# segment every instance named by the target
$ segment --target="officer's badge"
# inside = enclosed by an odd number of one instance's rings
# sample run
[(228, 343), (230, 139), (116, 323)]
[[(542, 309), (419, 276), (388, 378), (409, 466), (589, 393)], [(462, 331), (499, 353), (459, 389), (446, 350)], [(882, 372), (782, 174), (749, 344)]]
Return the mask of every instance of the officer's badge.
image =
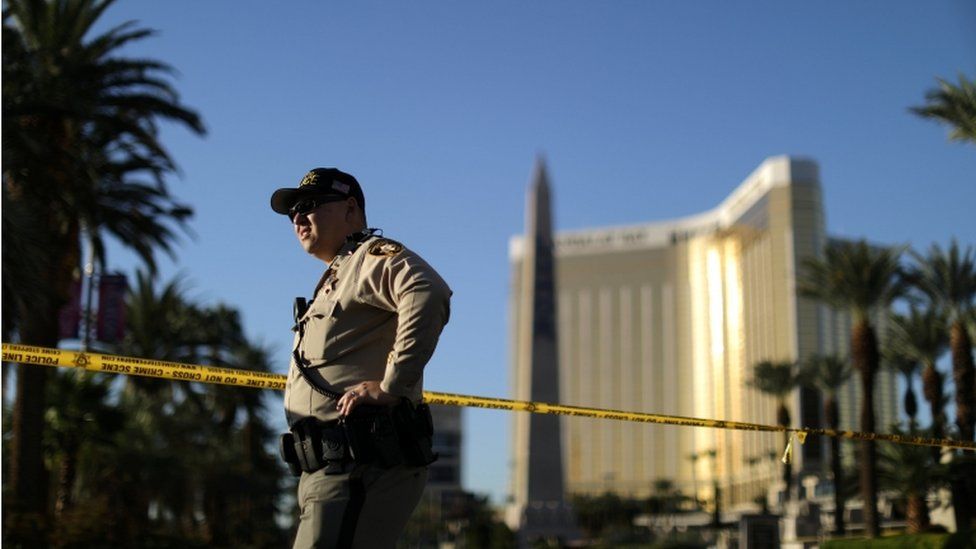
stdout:
[(371, 243), (368, 251), (371, 255), (378, 256), (384, 256), (388, 257), (395, 256), (403, 250), (403, 245), (391, 239), (382, 238)]

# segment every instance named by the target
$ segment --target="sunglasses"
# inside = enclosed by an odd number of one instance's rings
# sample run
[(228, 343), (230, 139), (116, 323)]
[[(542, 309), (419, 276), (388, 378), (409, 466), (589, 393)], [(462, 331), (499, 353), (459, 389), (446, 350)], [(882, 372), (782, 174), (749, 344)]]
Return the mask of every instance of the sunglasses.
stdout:
[(304, 198), (296, 202), (288, 211), (288, 218), (293, 223), (298, 215), (307, 215), (315, 209), (320, 206), (328, 203), (346, 200), (346, 197), (338, 196), (325, 196)]

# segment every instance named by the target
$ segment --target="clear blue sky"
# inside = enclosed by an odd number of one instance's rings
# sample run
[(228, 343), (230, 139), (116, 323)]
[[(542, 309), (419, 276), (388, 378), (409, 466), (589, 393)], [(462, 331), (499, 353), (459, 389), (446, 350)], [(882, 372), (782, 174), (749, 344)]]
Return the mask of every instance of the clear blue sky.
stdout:
[[(976, 146), (947, 143), (945, 128), (907, 113), (941, 77), (976, 76), (976, 4), (967, 1), (755, 2), (576, 1), (410, 2), (166, 2), (122, 0), (105, 14), (106, 24), (135, 19), (160, 33), (129, 51), (175, 65), (183, 101), (203, 114), (210, 134), (202, 140), (179, 128), (165, 128), (164, 140), (184, 171), (170, 182), (172, 193), (196, 208), (192, 237), (183, 239), (176, 263), (163, 266), (164, 277), (184, 273), (197, 300), (230, 303), (242, 311), (248, 335), (278, 351), (277, 371), (286, 371), (292, 298), (309, 294), (324, 266), (301, 252), (286, 220), (268, 209), (269, 194), (279, 186), (292, 186), (313, 166), (337, 166), (356, 175), (365, 188), (370, 223), (424, 255), (454, 288), (453, 315), (427, 371), (427, 390), (508, 397), (508, 237), (523, 231), (523, 198), (536, 154), (545, 153), (552, 178), (556, 229), (638, 223), (697, 213), (715, 206), (767, 157), (782, 154), (807, 155), (820, 163), (829, 232), (835, 235), (923, 247), (955, 237), (976, 244)], [(508, 490), (509, 418), (506, 412), (467, 410), (464, 485), (500, 500)], [(110, 266), (132, 272), (133, 258), (113, 248)]]

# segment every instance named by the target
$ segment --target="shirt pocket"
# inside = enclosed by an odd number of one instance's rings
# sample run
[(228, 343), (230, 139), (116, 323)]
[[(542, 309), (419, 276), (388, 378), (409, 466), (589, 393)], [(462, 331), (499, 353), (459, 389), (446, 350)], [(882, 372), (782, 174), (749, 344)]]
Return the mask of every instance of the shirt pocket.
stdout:
[(329, 345), (335, 338), (335, 324), (341, 312), (342, 308), (337, 300), (323, 300), (320, 302), (316, 302), (309, 310), (304, 319), (304, 333), (301, 344), (302, 353), (307, 360), (314, 361), (326, 361), (334, 359), (337, 353), (336, 345)]

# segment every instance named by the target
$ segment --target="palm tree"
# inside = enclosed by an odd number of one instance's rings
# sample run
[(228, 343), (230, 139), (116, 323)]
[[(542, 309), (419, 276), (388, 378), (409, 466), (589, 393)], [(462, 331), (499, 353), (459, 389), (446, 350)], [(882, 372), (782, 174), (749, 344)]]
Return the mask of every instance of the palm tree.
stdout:
[[(933, 437), (940, 438), (944, 436), (946, 423), (944, 401), (943, 375), (936, 368), (936, 361), (946, 350), (948, 343), (945, 319), (941, 311), (934, 306), (921, 310), (913, 305), (907, 315), (893, 315), (886, 344), (886, 351), (922, 366), (923, 396), (929, 404), (932, 418), (930, 430)], [(937, 462), (941, 450), (933, 446), (932, 450)]]
[(673, 514), (679, 511), (682, 503), (686, 498), (677, 488), (673, 480), (664, 478), (658, 478), (652, 484), (652, 493), (647, 502), (647, 509), (649, 513), (656, 515), (669, 514)]
[[(52, 405), (47, 408), (46, 454), (58, 473), (57, 525), (51, 534), (55, 546), (185, 546), (266, 547), (283, 545), (287, 534), (274, 522), (284, 486), (285, 471), (268, 449), (274, 441), (273, 429), (265, 416), (268, 393), (260, 390), (134, 377), (116, 378), (67, 370), (48, 384)], [(187, 299), (180, 280), (157, 285), (149, 274), (140, 272), (127, 302), (127, 331), (118, 351), (145, 357), (218, 364), (231, 368), (270, 371), (270, 351), (246, 339), (238, 310), (221, 304), (206, 308)], [(72, 501), (84, 501), (86, 505), (72, 505)]]
[(956, 423), (962, 440), (973, 440), (976, 421), (976, 394), (974, 390), (974, 365), (972, 353), (972, 342), (969, 336), (967, 322), (976, 304), (976, 259), (972, 246), (963, 251), (954, 239), (946, 251), (936, 244), (932, 244), (927, 256), (913, 254), (916, 261), (910, 275), (912, 281), (944, 315), (949, 326), (949, 337), (953, 368), (953, 376), (956, 386)]
[[(913, 252), (915, 262), (910, 272), (910, 280), (931, 302), (944, 315), (949, 326), (949, 344), (953, 366), (953, 378), (955, 385), (956, 422), (960, 439), (972, 442), (976, 425), (976, 375), (968, 326), (976, 298), (976, 260), (973, 248), (968, 246), (963, 252), (954, 239), (946, 251), (936, 244), (931, 246), (926, 257)], [(963, 481), (976, 475), (969, 463), (957, 465), (966, 470), (954, 472), (954, 477), (964, 480), (953, 484), (953, 500), (958, 524), (972, 527), (972, 520), (976, 518), (972, 503), (976, 498), (972, 487)]]
[[(879, 456), (880, 457), (878, 470), (881, 485), (895, 492), (905, 500), (907, 533), (912, 534), (923, 532), (930, 526), (930, 520), (926, 497), (929, 492), (944, 482), (944, 471), (928, 450), (921, 446), (888, 443), (882, 446)], [(897, 431), (896, 434), (905, 434)]]
[[(202, 469), (209, 472), (202, 488), (207, 531), (205, 538), (210, 545), (237, 545), (252, 541), (250, 537), (275, 529), (268, 521), (274, 514), (274, 499), (283, 470), (265, 450), (273, 438), (271, 430), (261, 413), (265, 392), (248, 388), (208, 385), (202, 390), (201, 411), (213, 420), (207, 427), (215, 447), (209, 454), (213, 459), (206, 459)], [(222, 305), (199, 310), (206, 355), (203, 362), (238, 369), (271, 372), (270, 352), (245, 340), (238, 311)]]
[[(790, 427), (791, 417), (786, 402), (787, 397), (800, 384), (800, 378), (793, 362), (784, 362), (762, 361), (755, 365), (752, 379), (749, 384), (761, 392), (774, 397), (777, 405), (777, 425), (786, 428)], [(792, 465), (789, 461), (783, 465), (783, 474), (782, 479), (784, 483), (786, 498), (790, 499), (791, 495), (792, 473)], [(783, 431), (783, 443), (784, 447), (789, 443), (790, 432)]]
[[(834, 355), (814, 355), (807, 360), (804, 366), (803, 378), (805, 382), (811, 384), (820, 390), (824, 396), (824, 414), (828, 429), (839, 431), (839, 410), (837, 396), (838, 390), (851, 379), (852, 371), (848, 362)], [(844, 477), (840, 454), (841, 440), (837, 437), (830, 437), (830, 464), (834, 487), (834, 521), (835, 527), (834, 534), (842, 536), (845, 532), (844, 509), (845, 496), (842, 487)]]
[[(810, 258), (804, 262), (805, 270), (799, 284), (800, 294), (817, 299), (836, 309), (849, 311), (852, 315), (851, 354), (853, 365), (860, 375), (862, 403), (860, 417), (861, 431), (875, 433), (874, 387), (876, 375), (881, 364), (877, 339), (870, 315), (887, 309), (894, 299), (903, 293), (899, 267), (900, 250), (873, 246), (862, 240), (858, 242), (834, 242), (826, 247), (823, 258)], [(866, 534), (873, 539), (879, 535), (879, 518), (877, 512), (876, 446), (874, 440), (865, 440), (860, 443), (860, 487), (864, 502)]]
[[(264, 415), (265, 409), (278, 410), (281, 406), (281, 393), (238, 388), (239, 405), (244, 413), (244, 421), (238, 432), (241, 443), (239, 453), (240, 472), (245, 493), (240, 499), (235, 524), (250, 526), (250, 533), (246, 540), (255, 545), (281, 545), (285, 541), (280, 539), (271, 540), (261, 543), (261, 537), (282, 533), (274, 520), (283, 487), (282, 479), (286, 477), (286, 472), (278, 456), (270, 453), (266, 449), (277, 443), (278, 434)], [(234, 366), (238, 368), (267, 372), (273, 371), (270, 350), (264, 346), (246, 342), (235, 354)], [(236, 529), (240, 538), (242, 528)]]
[[(281, 393), (242, 388), (237, 388), (238, 405), (243, 411), (243, 424), (239, 427), (237, 435), (240, 440), (237, 462), (239, 479), (238, 484), (245, 491), (237, 500), (231, 523), (238, 525), (231, 530), (236, 533), (238, 540), (246, 541), (256, 546), (281, 545), (280, 530), (274, 521), (285, 472), (278, 457), (267, 452), (267, 448), (277, 441), (277, 435), (264, 415), (265, 405), (269, 398), (276, 403), (269, 408), (275, 410), (281, 407)], [(246, 342), (235, 351), (231, 367), (267, 372), (273, 371), (271, 353), (266, 347)], [(274, 539), (269, 539), (273, 535), (279, 535)]]
[(712, 525), (717, 528), (721, 526), (721, 499), (720, 488), (718, 480), (718, 464), (717, 460), (718, 452), (715, 448), (704, 451), (703, 455), (711, 459), (712, 465), (713, 495), (713, 504), (714, 502)]
[(55, 403), (46, 410), (50, 452), (53, 456), (52, 460), (58, 464), (55, 515), (59, 522), (72, 506), (79, 459), (86, 445), (105, 445), (111, 436), (122, 428), (123, 418), (120, 410), (109, 402), (110, 380), (103, 375), (74, 370), (54, 373), (53, 382), (48, 387), (50, 394), (49, 402)]
[[(266, 451), (275, 435), (263, 414), (267, 393), (254, 389), (129, 377), (123, 394), (139, 423), (133, 426), (133, 435), (151, 451), (167, 457), (166, 468), (151, 470), (135, 483), (148, 489), (136, 499), (140, 506), (132, 506), (132, 521), (144, 521), (150, 507), (161, 509), (174, 518), (163, 530), (215, 546), (281, 545), (280, 531), (273, 521), (284, 472), (277, 460)], [(245, 339), (239, 311), (221, 304), (205, 308), (186, 299), (181, 281), (177, 279), (157, 287), (152, 277), (143, 271), (136, 276), (137, 280), (127, 308), (128, 331), (121, 347), (125, 354), (184, 362), (191, 362), (258, 371), (271, 371), (270, 351)], [(154, 437), (142, 438), (142, 432), (159, 433)]]
[(885, 347), (882, 351), (882, 365), (896, 374), (902, 375), (906, 385), (903, 400), (903, 409), (909, 420), (909, 431), (914, 433), (917, 429), (917, 423), (916, 418), (918, 410), (918, 404), (913, 386), (915, 377), (919, 369), (919, 363), (914, 360), (895, 353)]
[(911, 111), (920, 116), (934, 119), (952, 126), (949, 135), (950, 140), (970, 141), (976, 143), (976, 84), (960, 74), (958, 86), (940, 78), (937, 79), (939, 85), (937, 89), (933, 89), (926, 93), (927, 105), (911, 108)]
[(686, 457), (691, 463), (691, 468), (693, 488), (693, 492), (692, 497), (696, 512), (700, 507), (700, 502), (698, 498), (697, 466), (698, 461), (703, 455), (697, 452), (693, 452)]
[[(30, 245), (29, 255), (38, 257), (41, 270), (14, 275), (7, 267), (29, 269), (30, 265), (4, 263), (4, 278), (21, 279), (32, 276), (40, 282), (48, 299), (35, 303), (15, 291), (12, 304), (17, 310), (17, 327), (21, 342), (52, 347), (58, 343), (57, 312), (68, 297), (70, 286), (79, 269), (82, 238), (90, 239), (98, 262), (104, 264), (103, 232), (107, 231), (138, 253), (152, 267), (155, 249), (169, 250), (174, 237), (170, 222), (183, 223), (190, 214), (190, 209), (171, 200), (161, 177), (177, 168), (158, 140), (157, 119), (169, 119), (202, 134), (204, 130), (197, 114), (181, 106), (177, 94), (166, 79), (172, 69), (157, 61), (120, 57), (119, 49), (152, 33), (129, 22), (89, 38), (91, 31), (113, 0), (7, 0), (3, 14), (3, 177), (5, 207), (14, 204), (37, 217), (38, 240), (44, 246)], [(44, 471), (38, 434), (42, 431), (46, 369), (22, 366), (18, 373), (11, 459), (11, 501), (16, 509), (43, 517), (47, 497), (41, 481)], [(8, 231), (4, 231), (4, 248), (8, 241)]]
[[(224, 449), (213, 451), (207, 445), (216, 441), (212, 428), (217, 421), (213, 409), (208, 409), (204, 389), (198, 384), (172, 382), (158, 379), (130, 376), (125, 379), (122, 403), (130, 413), (130, 436), (141, 453), (155, 455), (158, 466), (145, 468), (130, 480), (129, 495), (134, 502), (128, 506), (126, 521), (135, 524), (146, 523), (150, 507), (159, 508), (172, 518), (159, 525), (164, 532), (186, 538), (197, 536), (196, 500), (201, 482), (208, 476), (210, 462), (225, 454)], [(126, 306), (127, 331), (118, 349), (123, 354), (179, 362), (200, 363), (202, 351), (212, 343), (205, 335), (201, 311), (186, 297), (183, 280), (175, 279), (157, 287), (153, 275), (140, 271)]]

